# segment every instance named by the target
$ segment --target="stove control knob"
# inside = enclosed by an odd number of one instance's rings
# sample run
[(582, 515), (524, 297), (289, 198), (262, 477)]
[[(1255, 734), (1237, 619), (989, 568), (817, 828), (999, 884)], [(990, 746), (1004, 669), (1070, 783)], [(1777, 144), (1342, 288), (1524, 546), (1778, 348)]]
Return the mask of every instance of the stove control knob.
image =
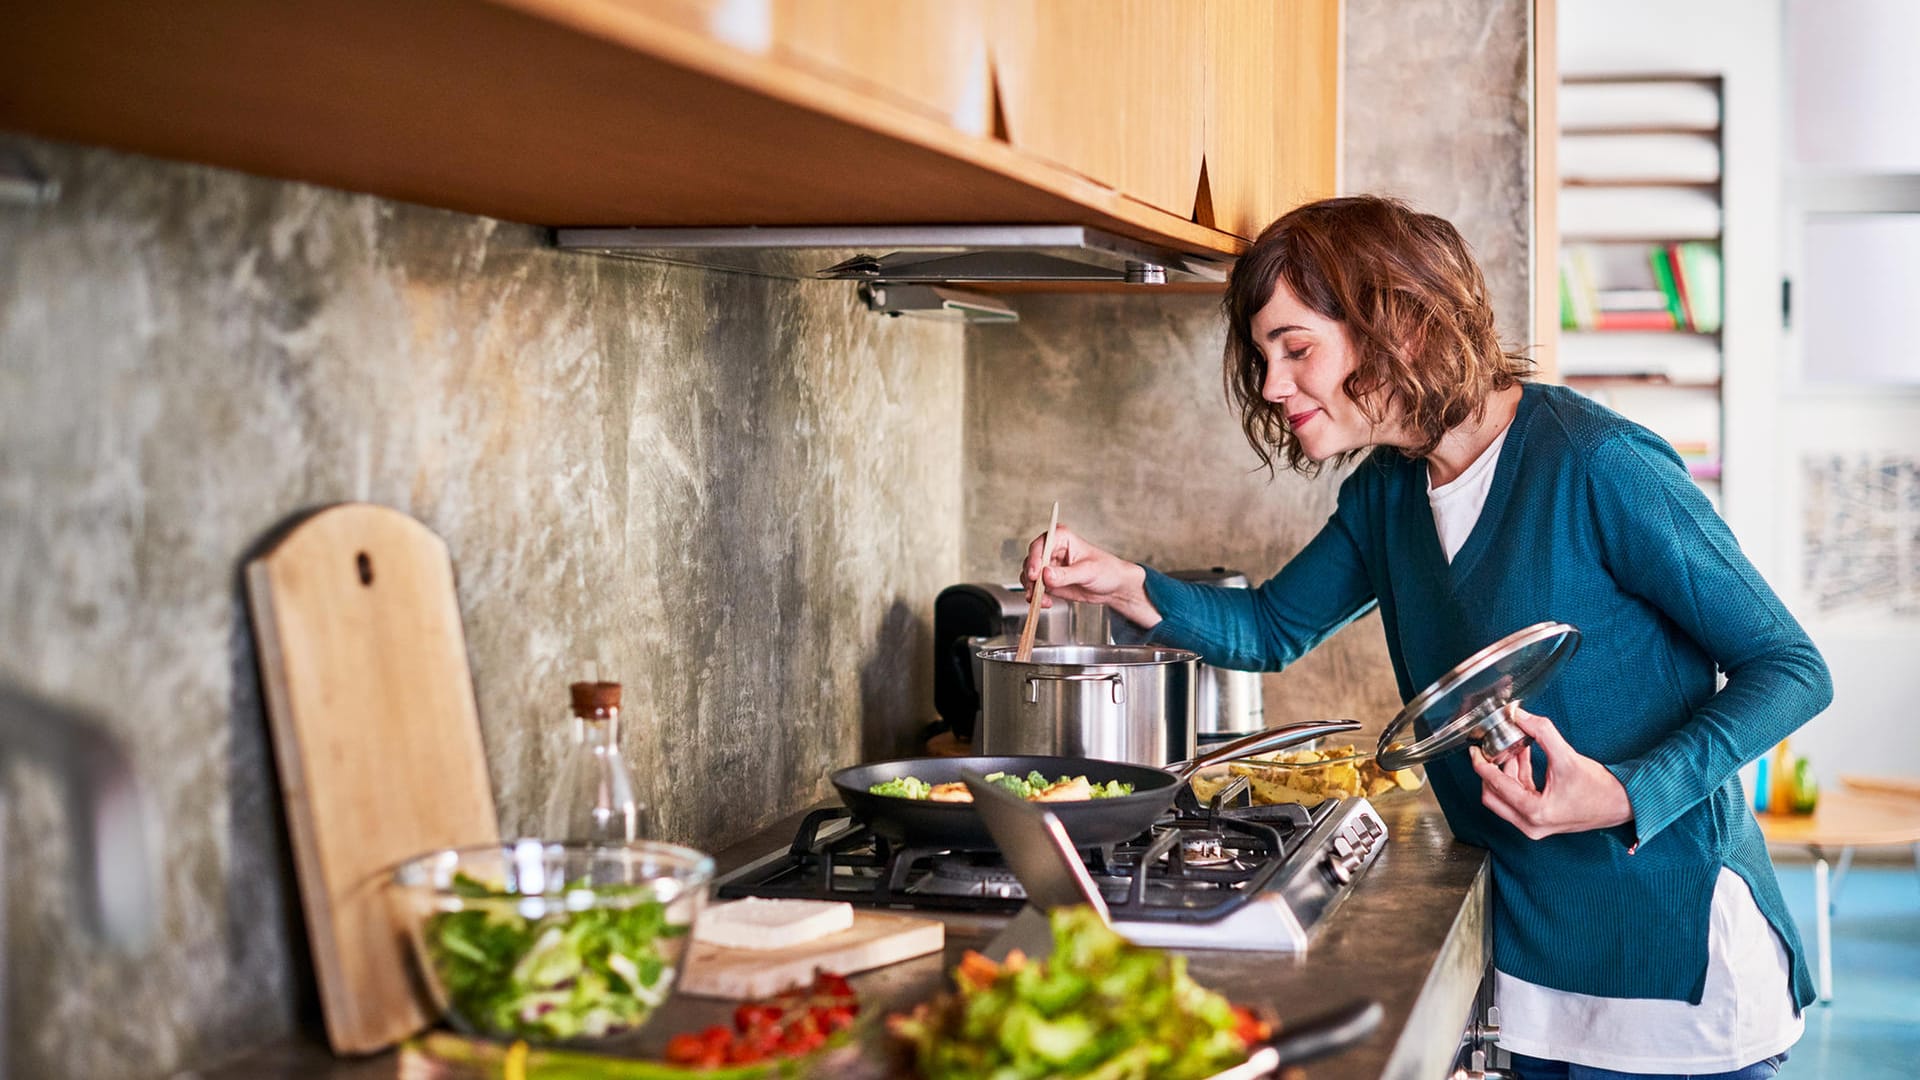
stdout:
[(1346, 836), (1337, 836), (1333, 841), (1331, 846), (1334, 854), (1343, 861), (1353, 854), (1354, 846)]
[(1342, 885), (1349, 884), (1353, 879), (1353, 871), (1347, 864), (1336, 855), (1330, 853), (1325, 864), (1326, 871), (1333, 881)]

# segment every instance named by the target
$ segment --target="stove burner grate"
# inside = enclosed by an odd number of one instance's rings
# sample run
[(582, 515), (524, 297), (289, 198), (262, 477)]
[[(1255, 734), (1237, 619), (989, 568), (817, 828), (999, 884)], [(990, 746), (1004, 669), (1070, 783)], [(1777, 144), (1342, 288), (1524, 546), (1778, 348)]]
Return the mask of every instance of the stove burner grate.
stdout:
[[(1328, 811), (1309, 812), (1295, 805), (1223, 808), (1217, 801), (1212, 807), (1178, 806), (1140, 838), (1108, 849), (1088, 849), (1081, 854), (1116, 919), (1202, 923), (1224, 918), (1259, 896), (1292, 861), (1311, 825)], [(810, 812), (789, 848), (736, 873), (717, 888), (722, 898), (750, 896), (844, 900), (868, 905), (1008, 915), (1023, 906), (1024, 890), (996, 852), (961, 852), (896, 845), (874, 834), (841, 807)]]

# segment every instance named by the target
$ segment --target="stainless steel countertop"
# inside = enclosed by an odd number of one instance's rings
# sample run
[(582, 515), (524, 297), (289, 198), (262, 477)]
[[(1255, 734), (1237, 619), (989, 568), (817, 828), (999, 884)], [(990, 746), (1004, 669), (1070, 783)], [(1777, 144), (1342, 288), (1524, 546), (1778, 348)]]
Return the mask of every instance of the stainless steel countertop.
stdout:
[[(1392, 840), (1356, 889), (1331, 916), (1306, 954), (1196, 952), (1189, 955), (1194, 979), (1241, 1002), (1268, 1005), (1283, 1018), (1302, 1017), (1359, 996), (1375, 997), (1385, 1009), (1382, 1027), (1368, 1043), (1307, 1068), (1310, 1080), (1435, 1080), (1445, 1076), (1491, 953), (1487, 925), (1488, 876), (1485, 851), (1455, 842), (1429, 792), (1379, 805)], [(369, 1080), (396, 1076), (396, 1054), (347, 1061), (330, 1057), (315, 1036), (287, 1039), (199, 1076), (209, 1080)], [(927, 956), (854, 977), (854, 984), (867, 1008), (896, 1008), (933, 995), (964, 951), (986, 943), (1003, 919), (944, 915), (949, 928), (944, 956)], [(643, 1054), (674, 1032), (727, 1021), (732, 1004), (676, 997), (633, 1046)], [(796, 814), (715, 855), (722, 873), (790, 841), (803, 815)]]

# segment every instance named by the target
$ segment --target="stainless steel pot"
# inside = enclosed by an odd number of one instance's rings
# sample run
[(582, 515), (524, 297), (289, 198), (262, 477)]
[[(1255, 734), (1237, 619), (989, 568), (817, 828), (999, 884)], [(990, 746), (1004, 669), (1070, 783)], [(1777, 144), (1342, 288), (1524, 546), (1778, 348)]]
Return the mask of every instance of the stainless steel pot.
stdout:
[[(1020, 635), (1028, 609), (1026, 590), (1017, 583), (964, 583), (946, 587), (935, 597), (933, 625), (934, 641), (933, 701), (937, 712), (961, 741), (972, 741), (981, 709), (979, 648), (1014, 644)], [(1040, 644), (1111, 644), (1107, 607), (1082, 603), (1057, 603), (1039, 613), (1036, 642)]]
[[(1226, 669), (1202, 663), (1199, 668), (1196, 698), (1196, 735), (1201, 741), (1215, 741), (1260, 731), (1265, 727), (1261, 677), (1259, 672)], [(1168, 576), (1181, 580), (1229, 588), (1250, 589), (1249, 579), (1242, 572), (1222, 567), (1208, 569), (1171, 571)]]
[(1155, 766), (1194, 757), (1196, 746), (1194, 716), (1199, 656), (1191, 651), (1146, 645), (1052, 645), (1035, 647), (1029, 663), (1015, 661), (1015, 647), (985, 648), (979, 651), (982, 673), (982, 715), (975, 739), (975, 752), (987, 756), (1050, 755), (1093, 758)]

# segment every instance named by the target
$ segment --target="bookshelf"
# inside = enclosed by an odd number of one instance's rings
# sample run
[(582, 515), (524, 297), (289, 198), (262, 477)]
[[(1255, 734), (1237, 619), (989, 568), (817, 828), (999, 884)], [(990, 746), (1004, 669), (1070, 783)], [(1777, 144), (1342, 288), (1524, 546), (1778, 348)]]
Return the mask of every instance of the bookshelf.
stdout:
[(1722, 88), (1719, 77), (1584, 73), (1563, 76), (1559, 92), (1560, 372), (1567, 384), (1661, 434), (1679, 451), (1696, 481), (1717, 504), (1722, 467), (1723, 277), (1721, 247), (1725, 226), (1723, 207)]

